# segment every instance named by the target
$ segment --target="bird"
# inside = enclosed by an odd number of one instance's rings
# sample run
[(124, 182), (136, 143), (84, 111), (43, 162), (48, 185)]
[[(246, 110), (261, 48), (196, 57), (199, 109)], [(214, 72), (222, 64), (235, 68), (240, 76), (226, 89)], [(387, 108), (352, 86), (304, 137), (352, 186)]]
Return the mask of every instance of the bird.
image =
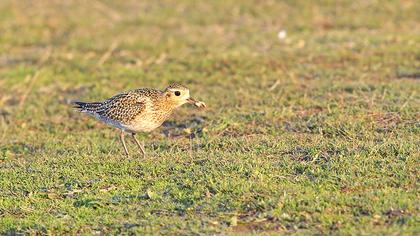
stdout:
[(125, 155), (129, 157), (129, 154), (125, 140), (125, 134), (131, 135), (139, 149), (143, 157), (147, 156), (144, 146), (136, 139), (136, 134), (140, 132), (150, 132), (161, 126), (164, 121), (168, 119), (174, 110), (187, 103), (192, 104), (199, 108), (206, 108), (206, 104), (191, 97), (188, 88), (178, 83), (172, 83), (163, 90), (148, 88), (140, 88), (120, 93), (101, 102), (90, 102), (74, 101), (73, 104), (78, 111), (92, 116), (104, 123), (120, 130), (120, 140), (124, 149)]

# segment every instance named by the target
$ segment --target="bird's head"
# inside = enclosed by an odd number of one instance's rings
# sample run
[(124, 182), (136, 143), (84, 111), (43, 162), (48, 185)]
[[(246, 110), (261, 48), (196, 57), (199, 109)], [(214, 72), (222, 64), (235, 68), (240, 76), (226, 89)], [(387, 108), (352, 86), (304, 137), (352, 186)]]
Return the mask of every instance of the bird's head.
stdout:
[(207, 106), (202, 102), (198, 101), (194, 99), (190, 96), (190, 93), (188, 88), (180, 84), (176, 83), (172, 83), (165, 89), (164, 94), (167, 100), (169, 101), (177, 107), (181, 106), (186, 103), (189, 103), (195, 105), (196, 107), (203, 108)]

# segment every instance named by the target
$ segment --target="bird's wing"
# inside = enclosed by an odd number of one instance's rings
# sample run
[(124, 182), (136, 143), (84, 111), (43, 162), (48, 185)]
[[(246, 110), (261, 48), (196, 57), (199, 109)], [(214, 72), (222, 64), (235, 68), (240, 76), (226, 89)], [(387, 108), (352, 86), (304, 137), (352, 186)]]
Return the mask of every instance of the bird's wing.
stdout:
[(128, 123), (136, 118), (140, 114), (145, 111), (147, 104), (147, 97), (141, 95), (141, 94), (131, 91), (130, 92), (119, 94), (112, 97), (103, 102), (101, 106), (96, 109), (95, 113), (105, 118), (110, 119), (124, 123)]

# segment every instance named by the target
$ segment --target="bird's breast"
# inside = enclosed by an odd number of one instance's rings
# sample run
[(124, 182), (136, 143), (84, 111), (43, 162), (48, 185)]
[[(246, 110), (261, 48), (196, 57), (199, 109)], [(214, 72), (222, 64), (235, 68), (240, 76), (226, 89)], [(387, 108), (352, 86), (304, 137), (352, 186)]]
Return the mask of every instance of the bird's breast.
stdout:
[(162, 125), (163, 122), (172, 114), (172, 110), (159, 110), (151, 109), (137, 116), (130, 124), (126, 125), (128, 130), (129, 129), (136, 132), (149, 132), (157, 128)]

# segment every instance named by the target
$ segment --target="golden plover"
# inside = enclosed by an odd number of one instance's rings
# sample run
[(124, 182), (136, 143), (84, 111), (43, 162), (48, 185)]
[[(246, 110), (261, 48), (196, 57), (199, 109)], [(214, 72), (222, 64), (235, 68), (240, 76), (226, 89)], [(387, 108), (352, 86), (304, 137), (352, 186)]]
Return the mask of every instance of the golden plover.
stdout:
[(129, 154), (125, 141), (125, 133), (130, 133), (144, 157), (145, 153), (144, 147), (139, 142), (135, 136), (136, 132), (149, 132), (159, 127), (172, 113), (175, 109), (186, 103), (194, 104), (197, 107), (202, 108), (206, 107), (205, 103), (195, 100), (190, 96), (189, 89), (182, 85), (177, 83), (171, 83), (164, 91), (148, 88), (142, 88), (118, 94), (102, 102), (74, 102), (75, 107), (80, 111), (88, 114), (109, 125), (117, 128), (121, 130), (120, 138), (126, 155), (128, 156)]

